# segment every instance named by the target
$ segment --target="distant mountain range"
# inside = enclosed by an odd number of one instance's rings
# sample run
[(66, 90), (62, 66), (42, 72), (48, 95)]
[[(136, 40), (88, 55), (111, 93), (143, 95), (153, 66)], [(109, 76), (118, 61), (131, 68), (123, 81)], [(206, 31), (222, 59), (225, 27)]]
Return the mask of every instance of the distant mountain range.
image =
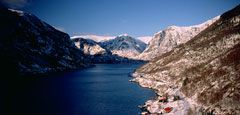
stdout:
[(93, 63), (136, 63), (143, 62), (140, 60), (136, 60), (125, 57), (123, 57), (117, 54), (113, 54), (111, 49), (103, 47), (102, 44), (108, 44), (109, 41), (103, 42), (97, 42), (91, 39), (78, 38), (76, 37), (74, 38), (72, 38), (72, 39), (77, 47), (83, 52), (84, 52), (84, 55), (86, 55), (88, 62)]
[[(72, 36), (71, 39), (78, 38), (90, 39), (96, 41), (97, 42), (101, 42), (116, 38), (118, 36), (111, 36), (97, 35), (81, 35), (77, 36)], [(141, 37), (137, 37), (135, 38), (145, 43), (145, 44), (149, 44), (147, 43), (151, 40), (152, 36), (139, 36)], [(123, 35), (118, 35), (121, 36), (130, 36), (127, 34), (121, 34)]]
[[(126, 34), (122, 34), (124, 35), (120, 35), (114, 38), (107, 38), (106, 40), (106, 37), (99, 37), (96, 39), (95, 37), (93, 38), (81, 38), (86, 36), (75, 36), (70, 38), (76, 41), (76, 39), (81, 39), (82, 40), (74, 43), (78, 46), (78, 48), (81, 43), (81, 42), (82, 41), (84, 44), (88, 43), (88, 45), (84, 45), (85, 46), (81, 48), (85, 51), (83, 52), (92, 52), (101, 51), (102, 49), (110, 52), (121, 57), (123, 57), (133, 59), (145, 50), (147, 44), (138, 39), (136, 39)], [(94, 43), (96, 45), (90, 45)], [(83, 41), (83, 39), (84, 39), (86, 40)], [(90, 36), (88, 36), (88, 37), (92, 37)], [(91, 46), (90, 48), (88, 47)]]
[(109, 41), (100, 42), (100, 46), (101, 46), (106, 49), (110, 51), (114, 54), (118, 55), (122, 57), (133, 58), (138, 55), (146, 48), (146, 44), (143, 42), (130, 36), (126, 35), (119, 35), (121, 36), (117, 36), (115, 39), (107, 40)]
[(216, 17), (205, 22), (201, 24), (190, 26), (183, 27), (175, 26), (170, 26), (165, 29), (155, 33), (153, 37), (148, 36), (142, 37), (134, 38), (126, 34), (120, 35), (115, 37), (113, 36), (99, 36), (95, 35), (75, 36), (71, 37), (72, 39), (77, 38), (83, 38), (95, 41), (95, 42), (99, 42), (101, 47), (106, 49), (119, 56), (133, 59), (144, 60), (150, 60), (165, 53), (170, 51), (175, 47), (184, 43), (185, 43), (194, 37), (203, 30), (219, 19), (219, 16)]

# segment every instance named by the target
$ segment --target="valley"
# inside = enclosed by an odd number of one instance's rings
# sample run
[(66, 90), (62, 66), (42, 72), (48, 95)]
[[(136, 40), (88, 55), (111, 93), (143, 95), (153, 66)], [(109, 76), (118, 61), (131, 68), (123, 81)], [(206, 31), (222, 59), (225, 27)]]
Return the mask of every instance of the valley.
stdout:
[[(128, 34), (112, 35), (102, 35), (86, 34), (72, 35), (40, 19), (32, 13), (5, 7), (0, 4), (0, 71), (2, 74), (0, 82), (3, 95), (0, 96), (3, 115), (23, 114), (26, 115), (50, 115), (54, 114), (63, 115), (87, 114), (94, 115), (119, 114), (124, 115), (128, 114), (157, 115), (236, 115), (240, 114), (240, 81), (240, 5), (228, 10), (201, 23), (190, 26), (182, 26), (172, 25), (162, 29), (150, 36), (141, 36), (135, 37)], [(128, 21), (122, 21), (122, 23), (128, 23)]]

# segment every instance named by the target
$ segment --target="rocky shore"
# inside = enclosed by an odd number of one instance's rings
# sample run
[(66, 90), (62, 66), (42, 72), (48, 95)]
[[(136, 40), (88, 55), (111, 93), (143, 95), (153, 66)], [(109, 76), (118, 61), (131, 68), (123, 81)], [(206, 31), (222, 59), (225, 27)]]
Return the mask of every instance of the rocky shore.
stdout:
[[(153, 114), (160, 114), (179, 115), (183, 115), (188, 114), (190, 109), (190, 105), (196, 105), (195, 102), (190, 99), (186, 98), (179, 90), (179, 88), (170, 83), (166, 81), (156, 81), (152, 79), (148, 79), (150, 78), (150, 76), (146, 77), (147, 76), (139, 73), (133, 73), (132, 75), (134, 78), (130, 81), (138, 83), (140, 86), (148, 88), (153, 89), (157, 95), (158, 96), (154, 99), (153, 99), (146, 101), (144, 105), (139, 107), (144, 111), (141, 113), (146, 115)], [(196, 108), (198, 106), (191, 106)]]
[[(142, 115), (157, 115), (161, 114), (174, 115), (189, 115), (193, 114), (198, 115), (204, 115), (206, 114), (213, 115), (213, 110), (209, 109), (204, 109), (207, 107), (205, 107), (199, 103), (198, 103), (192, 99), (187, 97), (180, 91), (180, 87), (179, 87), (175, 85), (170, 82), (162, 80), (163, 81), (157, 81), (153, 79), (152, 77), (145, 74), (136, 72), (130, 75), (134, 78), (129, 81), (138, 83), (140, 86), (154, 90), (157, 96), (153, 99), (147, 100), (144, 104), (139, 106), (142, 111)], [(193, 113), (192, 109), (193, 110), (195, 111)]]

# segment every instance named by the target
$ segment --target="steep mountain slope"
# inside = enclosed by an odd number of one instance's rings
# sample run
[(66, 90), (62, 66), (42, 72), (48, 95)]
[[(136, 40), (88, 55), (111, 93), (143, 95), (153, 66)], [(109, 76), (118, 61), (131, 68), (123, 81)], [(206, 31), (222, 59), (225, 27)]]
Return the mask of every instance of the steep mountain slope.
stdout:
[(83, 62), (83, 52), (77, 49), (72, 41), (71, 41), (69, 36), (65, 33), (59, 31), (54, 28), (46, 23), (42, 21), (35, 16), (31, 14), (25, 13), (21, 11), (12, 10), (1, 7), (0, 10), (0, 18), (1, 16), (0, 25), (0, 54), (1, 72), (6, 72), (20, 74), (33, 74), (51, 72), (55, 71), (59, 71), (69, 69), (75, 69), (80, 68), (86, 66)]
[(136, 56), (137, 55), (138, 55), (146, 48), (146, 44), (145, 43), (141, 41), (131, 37), (127, 35), (121, 35), (119, 36), (114, 39), (109, 40), (104, 42), (100, 42), (100, 45), (104, 48), (112, 52), (112, 54), (114, 54), (118, 55), (122, 57), (132, 58)]
[[(227, 115), (225, 114), (233, 114), (235, 115), (240, 114), (240, 92), (240, 20), (240, 6), (238, 5), (237, 7), (221, 15), (220, 19), (215, 22), (191, 40), (158, 57), (136, 70), (136, 72), (132, 75), (135, 76), (134, 81), (145, 87), (155, 89), (159, 96), (156, 100), (148, 101), (146, 108), (152, 113), (161, 113), (163, 107), (173, 107), (171, 113), (174, 114), (198, 114), (202, 113)], [(167, 98), (167, 103), (162, 104), (162, 97)]]
[(90, 39), (79, 38), (75, 38), (73, 39), (72, 39), (77, 47), (85, 53), (83, 54), (90, 55), (102, 54), (106, 53), (106, 50), (103, 48), (96, 42)]
[(149, 60), (155, 58), (155, 57), (167, 52), (171, 50), (175, 47), (183, 43), (185, 43), (188, 41), (200, 32), (206, 28), (214, 22), (220, 17), (218, 16), (201, 24), (187, 27), (170, 26), (164, 30), (160, 31), (155, 34), (154, 35), (152, 39), (149, 43), (148, 47), (138, 56), (138, 60), (139, 59)]

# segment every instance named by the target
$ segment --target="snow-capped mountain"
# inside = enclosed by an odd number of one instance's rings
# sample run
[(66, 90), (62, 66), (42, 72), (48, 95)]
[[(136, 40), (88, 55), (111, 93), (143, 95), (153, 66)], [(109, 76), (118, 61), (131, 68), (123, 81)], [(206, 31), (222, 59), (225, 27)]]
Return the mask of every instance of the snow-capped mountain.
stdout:
[[(75, 36), (71, 37), (75, 42), (75, 44), (78, 48), (80, 44), (82, 41), (82, 49), (84, 49), (84, 52), (92, 52), (94, 55), (94, 52), (96, 53), (96, 51), (101, 51), (104, 49), (111, 52), (113, 54), (115, 54), (119, 56), (129, 58), (133, 58), (141, 53), (146, 47), (146, 43), (145, 43), (138, 39), (136, 39), (132, 37), (127, 34), (123, 34), (114, 38), (107, 36), (109, 37), (103, 36), (90, 35), (84, 36)], [(84, 45), (83, 46), (83, 42), (90, 42), (88, 44), (84, 43)], [(149, 39), (149, 37), (144, 37), (144, 39)], [(76, 41), (77, 39), (81, 41), (77, 42)], [(94, 51), (90, 51), (93, 50), (95, 50)], [(96, 45), (91, 45), (94, 44)]]
[(142, 62), (141, 60), (137, 60), (129, 59), (128, 58), (119, 56), (120, 55), (112, 54), (112, 52), (110, 50), (106, 49), (99, 45), (100, 43), (90, 39), (78, 38), (72, 38), (72, 39), (77, 47), (85, 54), (89, 62), (94, 63), (137, 63)]
[(72, 39), (77, 47), (85, 53), (83, 54), (89, 55), (93, 55), (102, 54), (106, 53), (106, 50), (99, 45), (96, 41), (89, 39), (79, 38), (76, 38)]
[(77, 49), (73, 42), (70, 39), (69, 35), (57, 30), (53, 27), (37, 18), (37, 17), (31, 14), (16, 10), (4, 8), (5, 7), (0, 7), (0, 18), (1, 16), (0, 25), (0, 59), (1, 67), (0, 72), (8, 72), (7, 74), (13, 73), (20, 74), (34, 74), (58, 71), (69, 69), (76, 69), (80, 67), (84, 67), (85, 64), (83, 60), (84, 58), (83, 52)]
[[(102, 42), (110, 40), (115, 38), (118, 36), (111, 36), (97, 35), (79, 35), (77, 36), (72, 36), (71, 39), (78, 38), (90, 39), (95, 41), (98, 42)], [(136, 39), (138, 39), (143, 42), (147, 44), (148, 44), (148, 43), (152, 38), (152, 36), (139, 36), (141, 37), (136, 37)], [(127, 34), (121, 34), (124, 35), (129, 35)], [(121, 36), (120, 34), (119, 36)]]
[(125, 34), (124, 35), (120, 35), (113, 39), (107, 41), (101, 42), (100, 43), (101, 46), (106, 49), (112, 52), (112, 54), (114, 54), (118, 55), (122, 57), (133, 58), (141, 53), (146, 48), (146, 44), (143, 42), (139, 40)]
[[(158, 98), (146, 102), (144, 107), (151, 113), (158, 114), (166, 112), (164, 108), (171, 107), (171, 111), (167, 113), (174, 115), (185, 115), (189, 114), (194, 115), (240, 115), (240, 92), (240, 20), (240, 4), (238, 6), (222, 15), (219, 19), (202, 31), (196, 36), (189, 41), (181, 45), (174, 48), (169, 52), (155, 58), (148, 63), (140, 67), (133, 75), (135, 78), (131, 81), (136, 81), (142, 86), (154, 89), (158, 95)], [(161, 102), (165, 100), (165, 103)]]
[(77, 36), (72, 36), (71, 39), (78, 38), (90, 39), (96, 41), (97, 42), (101, 42), (106, 41), (112, 39), (113, 39), (117, 36), (107, 36), (93, 35), (81, 35)]
[(153, 38), (152, 39), (149, 43), (148, 47), (138, 56), (138, 59), (150, 60), (158, 56), (171, 50), (175, 47), (179, 45), (188, 41), (199, 33), (203, 30), (209, 26), (218, 19), (219, 19), (219, 16), (216, 17), (201, 24), (192, 26), (184, 27), (175, 26), (171, 26), (154, 34)]

